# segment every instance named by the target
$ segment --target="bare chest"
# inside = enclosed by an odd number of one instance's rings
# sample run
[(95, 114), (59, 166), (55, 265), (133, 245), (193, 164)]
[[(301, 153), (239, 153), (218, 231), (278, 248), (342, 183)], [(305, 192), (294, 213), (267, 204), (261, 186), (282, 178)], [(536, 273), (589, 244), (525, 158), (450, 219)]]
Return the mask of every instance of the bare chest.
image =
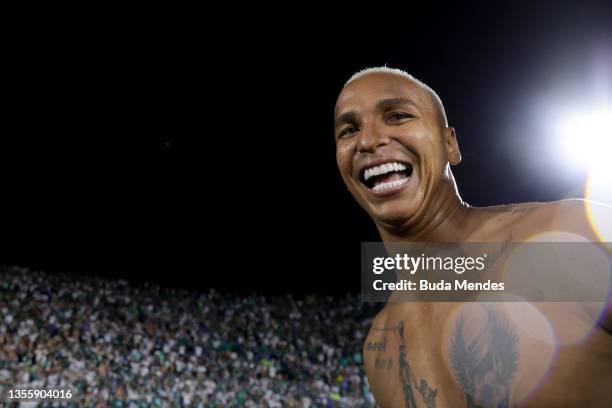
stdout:
[[(592, 327), (581, 326), (581, 321), (565, 314), (563, 325), (553, 312), (545, 313), (528, 305), (494, 305), (470, 304), (449, 308), (444, 319), (433, 313), (428, 317), (434, 320), (429, 326), (403, 313), (391, 314), (374, 323), (364, 345), (364, 360), (371, 389), (380, 407), (444, 407), (573, 406), (610, 406), (612, 399), (604, 394), (594, 395), (592, 389), (597, 383), (612, 384), (612, 365), (609, 357), (598, 353), (606, 350), (606, 337), (594, 338)], [(562, 326), (575, 326), (573, 331)]]

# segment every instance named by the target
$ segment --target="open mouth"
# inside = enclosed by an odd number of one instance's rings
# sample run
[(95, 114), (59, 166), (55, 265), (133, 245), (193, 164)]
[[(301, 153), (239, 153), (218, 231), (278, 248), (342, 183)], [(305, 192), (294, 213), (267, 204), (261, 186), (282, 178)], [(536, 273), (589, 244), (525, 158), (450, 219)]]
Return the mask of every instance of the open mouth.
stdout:
[(363, 169), (360, 174), (360, 181), (369, 189), (375, 192), (382, 192), (394, 190), (408, 183), (413, 171), (413, 166), (408, 163), (394, 161), (373, 166)]

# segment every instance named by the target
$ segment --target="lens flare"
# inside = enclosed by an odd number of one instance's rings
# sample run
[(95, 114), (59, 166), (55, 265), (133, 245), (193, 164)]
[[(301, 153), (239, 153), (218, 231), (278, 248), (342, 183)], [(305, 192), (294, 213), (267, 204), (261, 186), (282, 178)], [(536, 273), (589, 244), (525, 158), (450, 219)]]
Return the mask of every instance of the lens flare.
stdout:
[[(563, 231), (550, 231), (535, 235), (526, 240), (527, 245), (541, 243), (574, 243), (581, 246), (564, 251), (562, 246), (550, 247), (555, 259), (544, 264), (534, 265), (531, 258), (523, 252), (531, 248), (526, 246), (517, 247), (504, 266), (503, 279), (510, 288), (515, 281), (530, 288), (528, 293), (533, 293), (533, 299), (548, 299), (550, 302), (532, 302), (543, 312), (554, 328), (556, 343), (561, 346), (577, 344), (587, 339), (597, 327), (597, 321), (604, 310), (606, 300), (610, 295), (611, 268), (609, 254), (598, 244), (589, 244), (593, 241), (581, 235)], [(581, 291), (588, 294), (581, 302), (563, 300), (568, 299)], [(557, 275), (559, 280), (554, 280)]]
[(537, 359), (525, 358), (521, 369), (524, 375), (520, 377), (520, 382), (516, 389), (520, 391), (514, 396), (517, 401), (525, 400), (536, 390), (546, 377), (555, 360), (558, 349), (558, 345), (553, 328), (546, 316), (536, 307), (532, 303), (518, 301), (514, 302), (507, 302), (503, 304), (505, 312), (516, 329), (521, 340), (523, 350), (533, 355), (537, 355)]
[(595, 166), (590, 170), (585, 189), (585, 197), (587, 200), (585, 204), (586, 210), (590, 225), (593, 229), (599, 241), (605, 243), (609, 251), (612, 252), (612, 205), (612, 168), (612, 164), (605, 163)]

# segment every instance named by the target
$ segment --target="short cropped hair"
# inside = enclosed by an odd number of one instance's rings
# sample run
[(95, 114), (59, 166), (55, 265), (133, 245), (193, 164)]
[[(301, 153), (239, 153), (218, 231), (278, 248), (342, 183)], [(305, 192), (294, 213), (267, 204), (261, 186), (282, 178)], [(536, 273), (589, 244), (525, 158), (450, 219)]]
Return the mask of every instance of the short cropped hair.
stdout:
[(448, 126), (447, 118), (444, 107), (440, 98), (436, 92), (426, 84), (405, 71), (397, 68), (393, 68), (385, 66), (381, 66), (377, 67), (372, 67), (361, 70), (352, 75), (344, 85), (344, 88), (353, 81), (363, 76), (374, 73), (388, 73), (402, 76), (410, 80), (430, 95), (438, 112), (440, 125), (443, 129)]

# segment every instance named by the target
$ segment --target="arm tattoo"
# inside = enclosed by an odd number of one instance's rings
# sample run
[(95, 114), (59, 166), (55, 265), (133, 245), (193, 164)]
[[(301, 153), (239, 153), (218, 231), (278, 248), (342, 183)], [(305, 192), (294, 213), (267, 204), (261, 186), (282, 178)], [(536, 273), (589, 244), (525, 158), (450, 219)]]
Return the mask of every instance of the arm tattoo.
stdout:
[(450, 352), (454, 373), (465, 395), (468, 408), (482, 408), (486, 407), (505, 408), (509, 406), (509, 385), (518, 368), (518, 338), (516, 332), (502, 314), (491, 307), (486, 307), (486, 324), (475, 340), (467, 343), (463, 335), (463, 315), (458, 320), (455, 333), (451, 341)]

